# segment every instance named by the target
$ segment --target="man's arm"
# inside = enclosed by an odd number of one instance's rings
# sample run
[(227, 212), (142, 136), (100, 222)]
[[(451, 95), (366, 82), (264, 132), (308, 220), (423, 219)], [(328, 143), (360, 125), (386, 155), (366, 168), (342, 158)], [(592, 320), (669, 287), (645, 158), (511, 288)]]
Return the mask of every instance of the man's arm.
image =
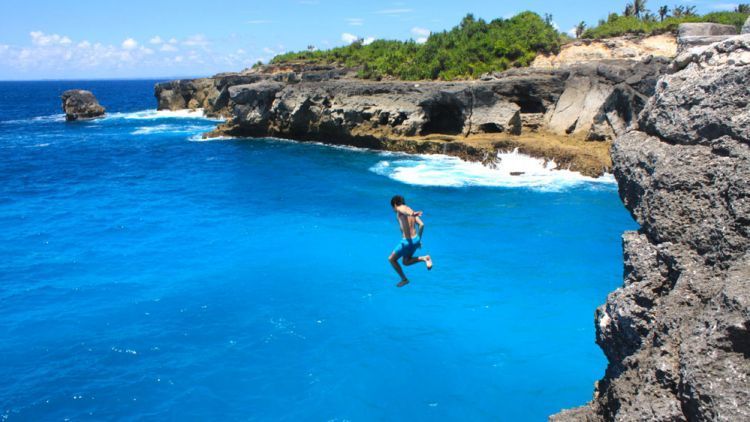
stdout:
[(415, 212), (409, 207), (405, 205), (401, 205), (396, 208), (396, 211), (400, 214), (409, 217), (420, 217), (423, 213), (420, 211)]
[(415, 220), (416, 224), (419, 226), (418, 230), (418, 234), (421, 239), (422, 235), (424, 228), (425, 225), (424, 224), (420, 217), (416, 217)]

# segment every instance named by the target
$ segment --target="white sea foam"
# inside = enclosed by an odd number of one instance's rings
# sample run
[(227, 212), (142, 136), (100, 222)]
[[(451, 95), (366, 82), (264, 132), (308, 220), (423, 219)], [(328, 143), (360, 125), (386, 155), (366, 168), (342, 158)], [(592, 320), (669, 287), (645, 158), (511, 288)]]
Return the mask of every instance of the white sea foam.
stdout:
[(65, 122), (65, 114), (54, 114), (52, 115), (37, 116), (31, 118), (23, 119), (9, 120), (0, 122), (2, 124), (14, 124), (35, 123), (58, 122)]
[(208, 137), (204, 138), (202, 134), (197, 134), (188, 138), (188, 141), (193, 142), (202, 142), (219, 141), (224, 140), (235, 139), (233, 138), (228, 136), (224, 136)]
[(142, 126), (131, 132), (132, 135), (147, 135), (167, 133), (190, 133), (206, 131), (210, 129), (210, 127), (197, 125), (189, 125), (185, 126), (170, 124), (160, 124), (152, 126)]
[(194, 119), (200, 119), (219, 122), (224, 120), (222, 119), (206, 117), (204, 110), (199, 108), (194, 110), (185, 109), (181, 110), (145, 110), (125, 113), (121, 112), (110, 113), (103, 119), (126, 119), (145, 120), (168, 119), (181, 119), (185, 118)]
[[(392, 160), (382, 160), (369, 170), (376, 173), (407, 184), (426, 186), (460, 187), (468, 186), (503, 187), (518, 187), (546, 191), (556, 191), (585, 184), (593, 186), (614, 186), (614, 178), (609, 174), (599, 178), (588, 177), (566, 169), (558, 169), (554, 162), (535, 158), (522, 154), (516, 151), (498, 154), (498, 163), (495, 169), (478, 163), (464, 161), (458, 158), (444, 155), (423, 155), (406, 158), (396, 157)], [(512, 173), (523, 173), (518, 175)]]

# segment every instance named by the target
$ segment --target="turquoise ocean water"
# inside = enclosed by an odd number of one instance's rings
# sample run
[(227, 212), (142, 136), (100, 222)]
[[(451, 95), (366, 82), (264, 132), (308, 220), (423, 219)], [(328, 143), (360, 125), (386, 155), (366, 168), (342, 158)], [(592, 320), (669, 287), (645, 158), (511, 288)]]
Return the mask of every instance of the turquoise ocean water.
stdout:
[[(0, 379), (0, 417), (9, 420), (353, 420), (544, 420), (550, 413), (587, 402), (607, 363), (594, 341), (593, 311), (622, 280), (621, 231), (634, 228), (610, 178), (594, 181), (508, 153), (497, 171), (445, 157), (408, 156), (267, 139), (199, 141), (199, 135), (217, 124), (196, 114), (154, 111), (153, 81), (0, 83)], [(397, 192), (425, 215), (424, 250), (436, 260), (432, 273), (416, 266), (405, 269), (413, 282), (403, 290), (393, 287), (398, 279), (386, 260), (400, 235), (388, 200)], [(72, 87), (91, 89), (110, 112), (106, 119), (66, 124), (60, 114), (59, 93)], [(526, 169), (524, 177), (506, 176), (509, 168)]]

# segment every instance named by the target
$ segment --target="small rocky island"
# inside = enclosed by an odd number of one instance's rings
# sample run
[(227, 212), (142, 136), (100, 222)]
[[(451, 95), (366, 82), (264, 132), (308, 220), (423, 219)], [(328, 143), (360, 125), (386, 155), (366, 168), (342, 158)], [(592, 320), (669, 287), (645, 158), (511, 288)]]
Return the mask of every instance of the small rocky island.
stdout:
[(68, 121), (73, 121), (83, 119), (89, 119), (103, 116), (105, 113), (105, 108), (101, 106), (91, 91), (83, 90), (67, 90), (62, 95), (62, 107)]

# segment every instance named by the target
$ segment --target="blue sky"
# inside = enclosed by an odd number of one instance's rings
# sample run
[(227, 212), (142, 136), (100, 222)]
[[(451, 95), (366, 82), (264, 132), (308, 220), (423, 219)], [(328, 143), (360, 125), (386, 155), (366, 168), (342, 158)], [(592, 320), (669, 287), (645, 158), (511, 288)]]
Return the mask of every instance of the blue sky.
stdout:
[[(85, 0), (69, 1), (28, 0), (20, 2), (4, 2), (0, 7), (0, 80), (170, 77), (210, 75), (219, 72), (240, 70), (260, 60), (265, 61), (280, 52), (304, 49), (310, 44), (322, 49), (346, 44), (357, 38), (421, 39), (431, 32), (452, 28), (467, 12), (486, 19), (511, 16), (523, 10), (552, 14), (561, 31), (567, 31), (582, 19), (593, 25), (611, 11), (621, 11), (626, 1), (566, 0), (517, 0), (465, 1), (419, 0), (359, 2), (337, 0), (213, 1), (136, 0), (112, 2)], [(653, 10), (662, 5), (688, 4), (696, 6), (701, 13), (735, 8), (736, 3), (707, 0), (650, 0), (647, 5)]]

